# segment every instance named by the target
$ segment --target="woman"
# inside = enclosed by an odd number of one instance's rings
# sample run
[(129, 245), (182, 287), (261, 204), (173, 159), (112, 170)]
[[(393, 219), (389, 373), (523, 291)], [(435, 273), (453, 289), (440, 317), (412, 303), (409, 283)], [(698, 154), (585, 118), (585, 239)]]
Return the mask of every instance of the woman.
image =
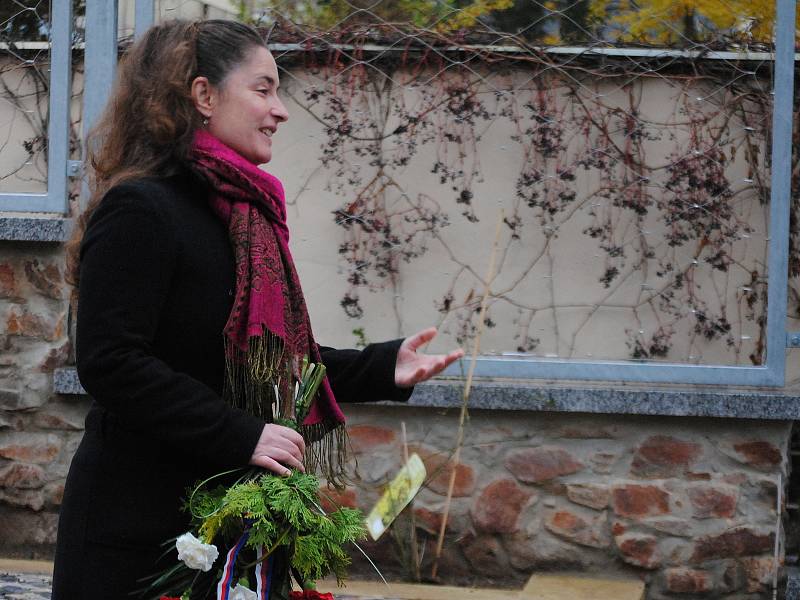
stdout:
[[(171, 22), (152, 28), (122, 58), (113, 97), (88, 143), (93, 173), (93, 196), (70, 249), (74, 278), (78, 283), (77, 364), (81, 382), (95, 401), (88, 415), (85, 434), (70, 467), (61, 513), (54, 574), (53, 600), (124, 598), (142, 585), (136, 581), (164, 566), (161, 543), (187, 530), (188, 518), (180, 509), (181, 497), (191, 483), (227, 469), (256, 465), (280, 474), (318, 464), (329, 478), (341, 470), (343, 418), (336, 402), (408, 398), (411, 386), (435, 374), (462, 355), (461, 350), (440, 357), (417, 354), (416, 349), (434, 336), (433, 328), (406, 339), (372, 345), (360, 352), (320, 348), (314, 341), (289, 250), (281, 182), (256, 167), (272, 159), (272, 135), (289, 116), (278, 95), (279, 78), (275, 61), (255, 29), (231, 21)], [(286, 399), (302, 359), (325, 363), (329, 374), (300, 433), (272, 422), (274, 394)]]

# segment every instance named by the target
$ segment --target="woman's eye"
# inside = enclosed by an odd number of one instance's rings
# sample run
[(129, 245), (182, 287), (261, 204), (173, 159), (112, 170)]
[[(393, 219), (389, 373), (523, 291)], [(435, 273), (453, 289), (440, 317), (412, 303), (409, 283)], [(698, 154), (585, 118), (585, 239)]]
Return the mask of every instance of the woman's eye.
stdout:
[(258, 89), (256, 90), (257, 92), (262, 94), (265, 95), (269, 94), (269, 89), (267, 89), (261, 88), (263, 89)]

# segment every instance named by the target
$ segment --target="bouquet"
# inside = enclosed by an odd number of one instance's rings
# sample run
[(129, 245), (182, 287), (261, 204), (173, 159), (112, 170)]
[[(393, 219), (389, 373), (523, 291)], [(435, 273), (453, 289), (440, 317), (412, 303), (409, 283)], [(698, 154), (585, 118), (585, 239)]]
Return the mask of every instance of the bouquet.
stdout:
[[(166, 543), (168, 553), (177, 548), (178, 562), (166, 571), (148, 578), (149, 583), (141, 595), (149, 600), (248, 600), (333, 599), (332, 595), (317, 593), (313, 581), (332, 573), (342, 584), (350, 559), (343, 546), (366, 537), (362, 513), (356, 509), (341, 508), (328, 514), (319, 505), (319, 482), (316, 476), (295, 471), (288, 477), (278, 476), (256, 468), (248, 469), (229, 487), (208, 485), (215, 479), (232, 475), (235, 471), (218, 474), (200, 483), (189, 494), (183, 508), (192, 516), (190, 531)], [(294, 418), (282, 417), (279, 394), (275, 385), (274, 422), (297, 429), (307, 414), (314, 396), (325, 374), (325, 367), (304, 360), (291, 400)], [(293, 579), (303, 591), (291, 591)]]

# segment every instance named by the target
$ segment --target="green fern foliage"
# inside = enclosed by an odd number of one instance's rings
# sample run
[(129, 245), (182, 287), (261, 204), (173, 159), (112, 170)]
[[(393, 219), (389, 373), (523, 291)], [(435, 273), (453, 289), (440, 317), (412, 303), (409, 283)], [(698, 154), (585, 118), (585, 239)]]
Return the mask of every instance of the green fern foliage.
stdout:
[(310, 582), (333, 573), (341, 583), (351, 560), (344, 548), (348, 544), (363, 539), (366, 533), (361, 512), (351, 508), (341, 508), (327, 515), (318, 504), (319, 480), (314, 476), (295, 471), (289, 477), (282, 477), (265, 473), (254, 479), (235, 484), (222, 493), (217, 489), (211, 490), (195, 489), (187, 506), (193, 517), (193, 526), (207, 543), (216, 543), (240, 534), (247, 526), (251, 530), (246, 545), (252, 548), (264, 548), (270, 553), (281, 547), (287, 547), (291, 565), (304, 581)]

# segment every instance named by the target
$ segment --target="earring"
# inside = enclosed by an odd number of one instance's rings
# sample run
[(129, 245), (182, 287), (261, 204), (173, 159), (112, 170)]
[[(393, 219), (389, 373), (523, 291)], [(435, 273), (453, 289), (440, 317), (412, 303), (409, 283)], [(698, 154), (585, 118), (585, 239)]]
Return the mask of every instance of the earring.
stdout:
[(202, 120), (202, 124), (205, 128), (208, 125), (209, 121), (210, 120), (206, 117)]

